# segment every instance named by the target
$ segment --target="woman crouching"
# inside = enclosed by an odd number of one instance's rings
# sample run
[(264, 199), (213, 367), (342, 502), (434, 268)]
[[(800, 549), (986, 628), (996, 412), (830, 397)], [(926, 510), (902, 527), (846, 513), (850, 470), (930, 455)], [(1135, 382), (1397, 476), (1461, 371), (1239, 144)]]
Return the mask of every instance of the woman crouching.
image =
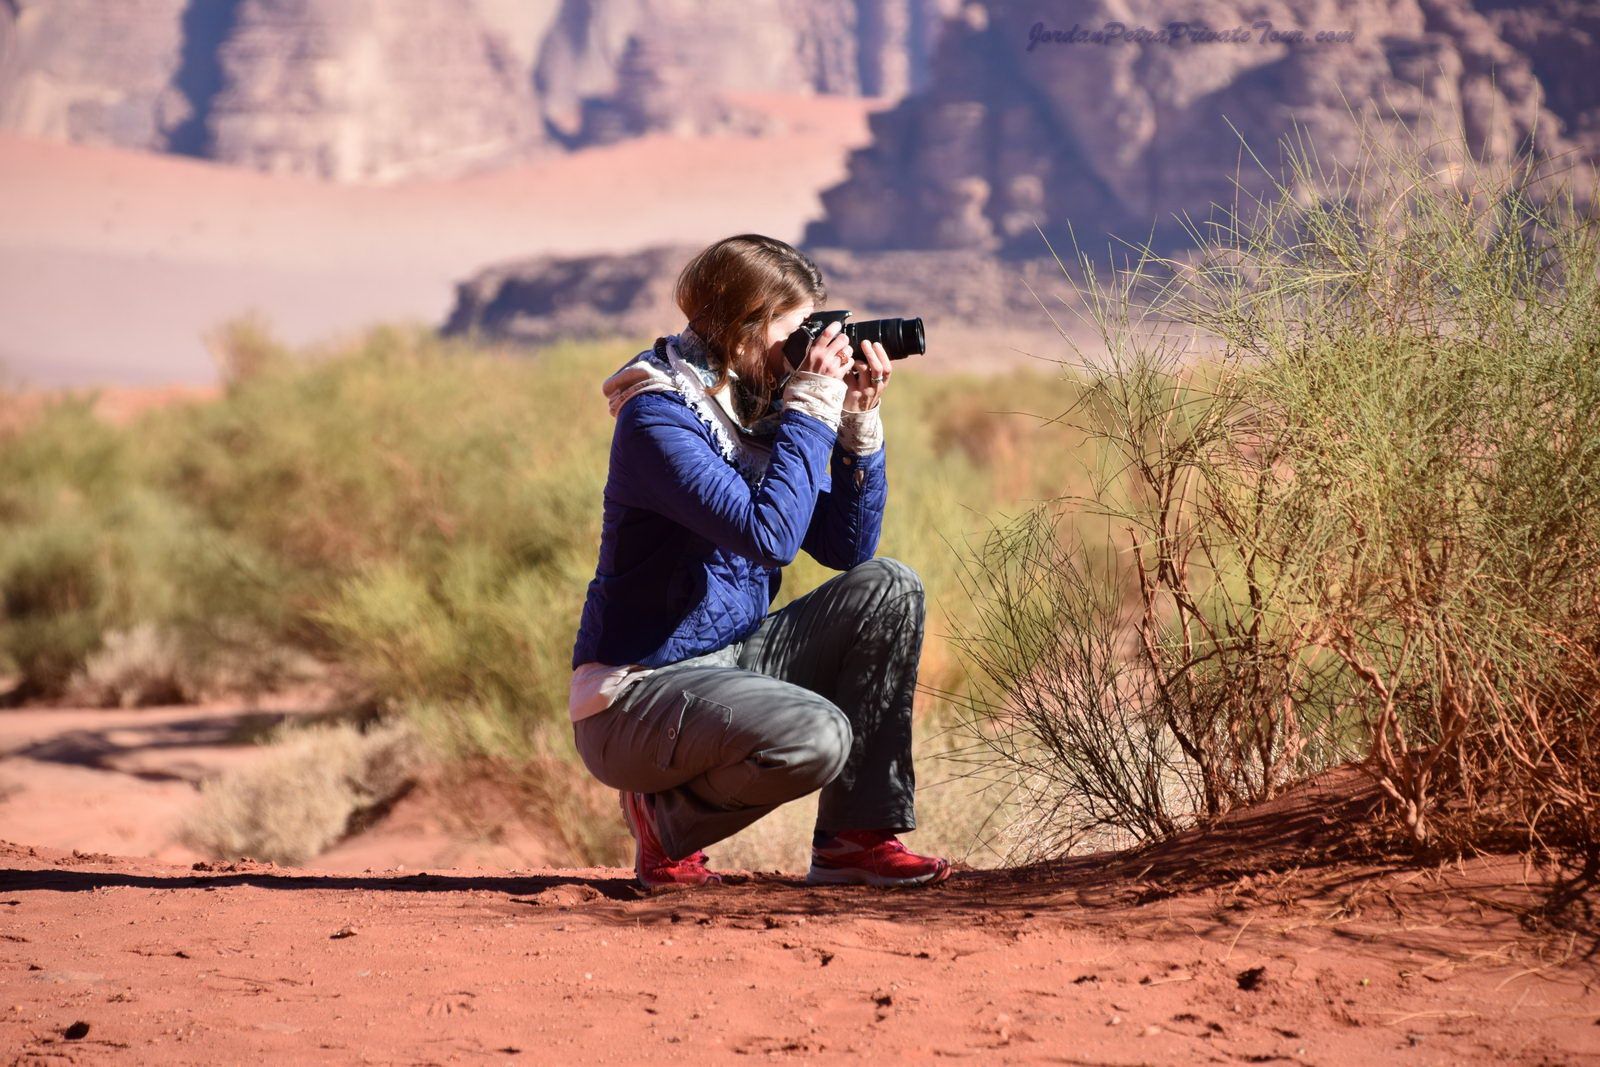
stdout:
[[(689, 322), (611, 374), (602, 385), (615, 421), (596, 574), (588, 589), (574, 649), (570, 705), (577, 749), (592, 774), (621, 793), (621, 807), (634, 837), (636, 875), (646, 887), (718, 883), (704, 850), (789, 801), (821, 789), (808, 884), (930, 885), (949, 875), (947, 860), (911, 853), (896, 836), (916, 827), (910, 719), (924, 624), (924, 591), (916, 572), (901, 562), (875, 556), (887, 494), (880, 402), (892, 375), (890, 360), (874, 341), (855, 353), (835, 323), (813, 341), (796, 369), (784, 355), (784, 342), (827, 297), (820, 273), (808, 257), (782, 241), (749, 233), (720, 240), (693, 257), (677, 279), (675, 300)], [(787, 565), (802, 551), (840, 574), (776, 611), (768, 612)]]

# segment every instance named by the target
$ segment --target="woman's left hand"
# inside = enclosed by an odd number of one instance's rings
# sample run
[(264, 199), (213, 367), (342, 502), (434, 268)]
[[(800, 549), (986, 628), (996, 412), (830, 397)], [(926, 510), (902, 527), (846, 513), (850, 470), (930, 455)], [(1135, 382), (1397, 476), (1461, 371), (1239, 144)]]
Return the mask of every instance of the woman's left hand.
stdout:
[(863, 340), (853, 367), (846, 377), (847, 391), (843, 406), (845, 411), (858, 412), (868, 410), (878, 405), (892, 373), (891, 362), (881, 344), (870, 340)]

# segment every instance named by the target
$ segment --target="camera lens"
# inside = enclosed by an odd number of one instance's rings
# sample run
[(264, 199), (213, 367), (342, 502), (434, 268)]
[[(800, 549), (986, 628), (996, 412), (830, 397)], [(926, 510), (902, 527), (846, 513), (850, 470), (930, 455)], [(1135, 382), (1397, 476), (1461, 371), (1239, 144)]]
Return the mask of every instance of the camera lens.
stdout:
[(875, 341), (882, 345), (890, 359), (895, 360), (926, 352), (925, 332), (922, 318), (892, 318), (860, 321), (845, 324), (844, 330), (852, 345), (859, 348), (862, 341)]

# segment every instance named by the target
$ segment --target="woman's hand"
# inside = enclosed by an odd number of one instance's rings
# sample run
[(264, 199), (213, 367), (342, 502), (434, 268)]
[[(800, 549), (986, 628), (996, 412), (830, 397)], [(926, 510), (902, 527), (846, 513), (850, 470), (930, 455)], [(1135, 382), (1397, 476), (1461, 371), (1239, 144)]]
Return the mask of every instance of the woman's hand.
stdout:
[(845, 411), (860, 412), (876, 407), (887, 385), (892, 372), (890, 360), (880, 342), (867, 340), (862, 342), (862, 359), (857, 360), (847, 380), (847, 391), (843, 406)]
[(836, 379), (843, 379), (852, 362), (852, 349), (847, 337), (842, 334), (842, 323), (834, 320), (811, 342), (805, 358), (797, 370), (824, 375)]

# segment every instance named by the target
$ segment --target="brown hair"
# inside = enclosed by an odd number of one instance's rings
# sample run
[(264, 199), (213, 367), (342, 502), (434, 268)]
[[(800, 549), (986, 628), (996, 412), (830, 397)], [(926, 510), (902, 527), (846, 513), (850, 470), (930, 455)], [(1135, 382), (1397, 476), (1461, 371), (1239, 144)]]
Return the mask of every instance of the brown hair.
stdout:
[(758, 234), (747, 233), (720, 239), (694, 256), (681, 270), (675, 286), (674, 299), (697, 334), (706, 342), (718, 378), (710, 388), (714, 392), (728, 385), (730, 366), (737, 372), (755, 412), (766, 411), (774, 382), (766, 369), (767, 331), (771, 320), (796, 307), (825, 302), (826, 290), (820, 272), (808, 256), (784, 242)]

